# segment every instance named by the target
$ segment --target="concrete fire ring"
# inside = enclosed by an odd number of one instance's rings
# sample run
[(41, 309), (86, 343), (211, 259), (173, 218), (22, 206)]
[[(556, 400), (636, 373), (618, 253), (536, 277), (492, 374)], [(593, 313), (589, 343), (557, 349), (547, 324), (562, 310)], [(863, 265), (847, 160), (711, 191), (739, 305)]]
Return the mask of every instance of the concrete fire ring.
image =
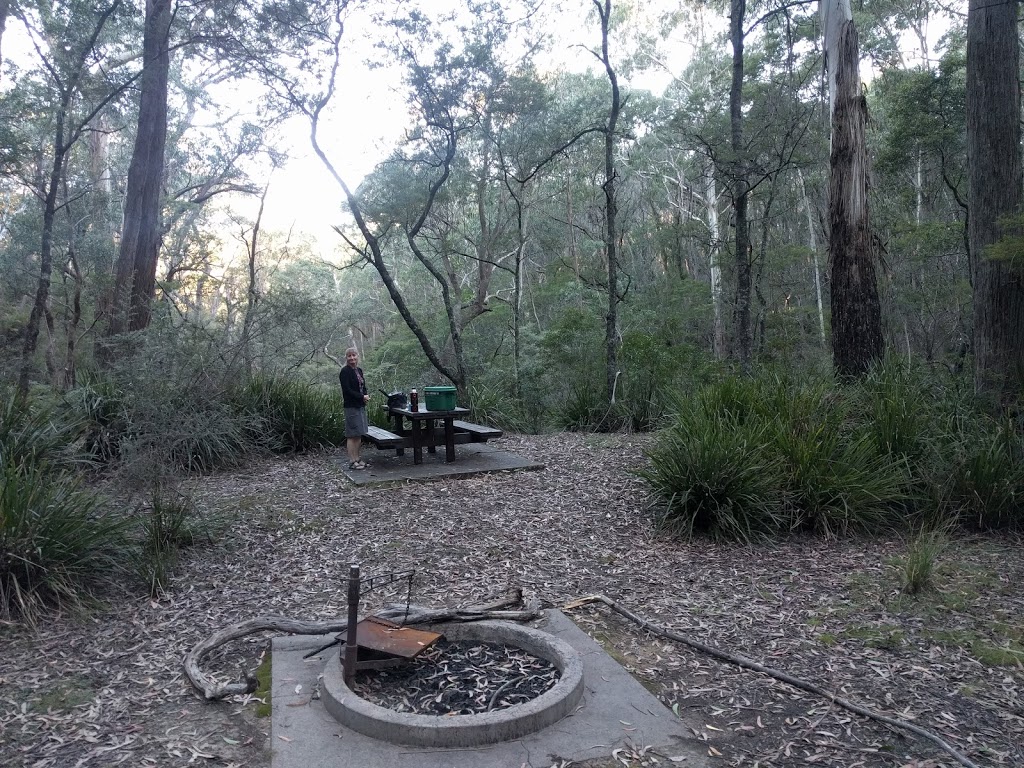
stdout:
[(584, 693), (583, 662), (577, 651), (565, 641), (535, 629), (503, 621), (455, 622), (429, 627), (431, 631), (443, 633), (448, 640), (455, 642), (469, 641), (488, 642), (513, 646), (552, 663), (560, 671), (560, 677), (553, 687), (535, 699), (500, 710), (468, 715), (437, 716), (402, 713), (374, 704), (355, 694), (343, 680), (341, 650), (329, 656), (321, 683), (323, 703), (330, 714), (346, 727), (373, 738), (392, 743), (432, 747), (469, 747), (512, 740), (543, 729), (559, 721), (575, 709)]

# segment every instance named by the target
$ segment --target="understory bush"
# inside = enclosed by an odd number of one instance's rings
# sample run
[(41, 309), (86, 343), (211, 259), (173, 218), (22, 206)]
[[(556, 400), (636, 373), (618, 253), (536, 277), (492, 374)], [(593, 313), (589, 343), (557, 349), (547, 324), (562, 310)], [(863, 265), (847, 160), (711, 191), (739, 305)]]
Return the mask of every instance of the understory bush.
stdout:
[(716, 538), (747, 541), (774, 536), (789, 529), (791, 525), (787, 510), (781, 461), (768, 450), (769, 440), (764, 424), (750, 425), (740, 430), (724, 419), (708, 419), (695, 412), (681, 413), (676, 422), (664, 432), (656, 449), (650, 453), (651, 465), (640, 472), (664, 503), (658, 515), (661, 524), (674, 533), (688, 535), (704, 533)]
[(172, 570), (177, 561), (180, 550), (195, 543), (199, 535), (199, 526), (193, 505), (189, 499), (158, 486), (153, 489), (149, 501), (139, 510), (140, 538), (140, 556), (136, 562), (137, 573), (143, 583), (147, 585), (151, 596), (156, 597), (167, 584)]
[(627, 425), (619, 408), (607, 400), (604, 386), (592, 386), (585, 383), (577, 383), (572, 386), (564, 400), (556, 407), (553, 416), (556, 427), (574, 431), (615, 432)]
[(0, 462), (17, 467), (36, 467), (45, 465), (69, 468), (86, 464), (85, 458), (73, 447), (83, 431), (82, 422), (71, 413), (58, 413), (54, 410), (29, 403), (18, 402), (13, 396), (6, 396), (0, 393)]
[(236, 395), (236, 407), (245, 417), (250, 439), (257, 444), (276, 452), (299, 452), (326, 448), (344, 444), (344, 415), (342, 399), (338, 390), (313, 383), (294, 380), (278, 374), (255, 375)]
[(909, 531), (952, 521), (977, 529), (1024, 527), (1024, 441), (1018, 421), (995, 418), (969, 400), (960, 384), (905, 371), (889, 361), (858, 383), (839, 386), (827, 381), (794, 383), (778, 378), (759, 379), (728, 377), (677, 402), (670, 426), (662, 432), (650, 454), (650, 465), (641, 473), (655, 495), (659, 522), (677, 532), (703, 532), (742, 540), (806, 529), (827, 537), (886, 530)]
[(972, 432), (950, 446), (952, 455), (948, 461), (948, 470), (938, 481), (941, 485), (941, 495), (948, 507), (963, 526), (979, 530), (987, 530), (1024, 527), (1024, 441), (1019, 431), (1012, 421), (1007, 420), (1000, 423), (985, 423), (975, 426)]
[(65, 607), (81, 605), (95, 587), (122, 570), (126, 557), (124, 540), (125, 520), (106, 509), (99, 496), (82, 488), (75, 478), (45, 465), (27, 466), (5, 460), (0, 466), (0, 618), (19, 617), (32, 624), (42, 608), (49, 605)]

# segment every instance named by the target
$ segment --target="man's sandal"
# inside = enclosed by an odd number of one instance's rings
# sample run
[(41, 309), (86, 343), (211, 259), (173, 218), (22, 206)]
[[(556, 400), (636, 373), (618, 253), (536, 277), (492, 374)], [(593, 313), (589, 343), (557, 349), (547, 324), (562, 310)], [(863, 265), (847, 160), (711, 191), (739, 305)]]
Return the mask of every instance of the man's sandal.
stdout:
[(361, 461), (357, 461), (355, 462), (350, 462), (348, 469), (352, 470), (365, 470), (368, 466), (367, 464)]

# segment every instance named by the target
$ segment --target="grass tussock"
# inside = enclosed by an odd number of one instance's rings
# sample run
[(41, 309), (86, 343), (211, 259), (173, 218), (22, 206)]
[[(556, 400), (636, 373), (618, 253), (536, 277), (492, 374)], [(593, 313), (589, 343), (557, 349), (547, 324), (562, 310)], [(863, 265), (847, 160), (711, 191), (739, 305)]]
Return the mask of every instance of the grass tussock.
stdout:
[(920, 529), (924, 523), (946, 522), (978, 530), (1024, 527), (1024, 443), (1019, 422), (983, 413), (956, 388), (887, 364), (858, 384), (835, 386), (831, 381), (795, 382), (773, 376), (760, 379), (729, 377), (700, 389), (675, 403), (673, 416), (650, 453), (650, 465), (641, 473), (654, 495), (658, 521), (671, 531), (744, 541), (808, 530), (828, 538), (887, 531), (908, 532)]

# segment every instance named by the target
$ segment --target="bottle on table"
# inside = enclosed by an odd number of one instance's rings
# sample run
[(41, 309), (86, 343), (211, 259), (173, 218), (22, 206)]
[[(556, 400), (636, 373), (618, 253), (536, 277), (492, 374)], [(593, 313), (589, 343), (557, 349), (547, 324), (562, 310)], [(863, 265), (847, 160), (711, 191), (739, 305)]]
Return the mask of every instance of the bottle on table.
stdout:
[(410, 393), (410, 410), (414, 411), (418, 411), (418, 395), (416, 389), (412, 389)]

